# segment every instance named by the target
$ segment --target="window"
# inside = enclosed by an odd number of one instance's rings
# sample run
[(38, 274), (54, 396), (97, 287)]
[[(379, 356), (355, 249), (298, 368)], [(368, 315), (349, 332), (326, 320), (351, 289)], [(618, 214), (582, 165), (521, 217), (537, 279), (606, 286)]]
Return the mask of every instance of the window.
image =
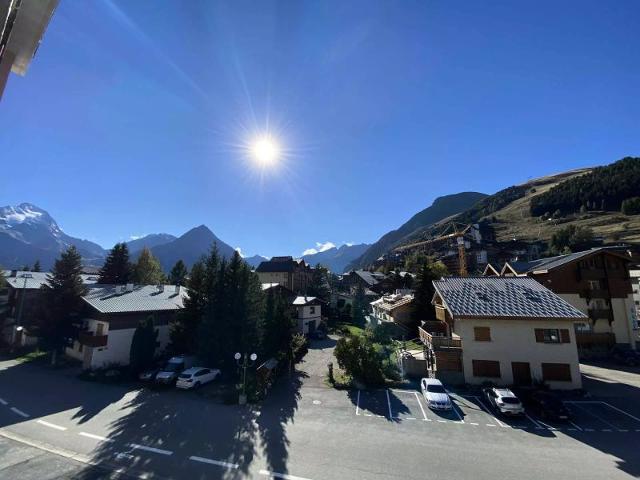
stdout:
[(312, 306), (310, 308), (310, 314), (315, 314), (315, 308), (316, 307)]
[(501, 377), (500, 364), (498, 361), (486, 360), (472, 360), (473, 372), (474, 377), (484, 377), (499, 378)]
[(481, 341), (486, 342), (491, 341), (490, 328), (491, 327), (474, 327), (474, 333), (475, 341)]
[(537, 343), (570, 343), (570, 337), (568, 329), (535, 329), (535, 337)]
[(564, 381), (568, 382), (572, 381), (571, 374), (570, 364), (555, 363), (542, 363), (542, 373), (544, 381)]

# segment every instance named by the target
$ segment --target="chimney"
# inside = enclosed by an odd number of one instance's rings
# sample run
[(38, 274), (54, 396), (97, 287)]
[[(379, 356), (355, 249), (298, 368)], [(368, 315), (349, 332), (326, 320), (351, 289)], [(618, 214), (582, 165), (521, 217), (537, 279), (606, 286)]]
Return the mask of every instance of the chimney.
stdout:
[(127, 283), (126, 286), (126, 290), (127, 292), (131, 292), (133, 291), (134, 285), (133, 283)]
[(175, 294), (178, 294), (179, 295), (181, 290), (181, 286), (179, 284), (175, 286)]
[(115, 293), (118, 294), (122, 294), (124, 289), (124, 286), (120, 285), (116, 285), (115, 289)]

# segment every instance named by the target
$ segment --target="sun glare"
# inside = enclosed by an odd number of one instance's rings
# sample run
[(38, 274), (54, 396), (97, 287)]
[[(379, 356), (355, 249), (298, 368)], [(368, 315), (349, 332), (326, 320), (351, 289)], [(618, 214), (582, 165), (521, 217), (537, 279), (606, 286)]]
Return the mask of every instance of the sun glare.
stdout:
[(251, 153), (254, 159), (263, 166), (268, 166), (277, 162), (280, 155), (280, 150), (276, 141), (270, 135), (265, 135), (254, 140), (251, 146)]

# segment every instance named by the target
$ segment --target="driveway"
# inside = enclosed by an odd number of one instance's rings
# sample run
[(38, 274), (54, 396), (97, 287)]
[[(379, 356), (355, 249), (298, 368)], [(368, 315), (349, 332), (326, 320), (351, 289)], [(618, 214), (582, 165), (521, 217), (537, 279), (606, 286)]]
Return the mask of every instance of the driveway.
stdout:
[(337, 367), (333, 353), (336, 344), (339, 337), (335, 335), (329, 335), (325, 340), (312, 340), (310, 344), (308, 353), (304, 357), (303, 361), (296, 366), (296, 370), (305, 375), (304, 385), (316, 387), (325, 385), (324, 381), (326, 377), (328, 370), (327, 364), (332, 361), (335, 369)]

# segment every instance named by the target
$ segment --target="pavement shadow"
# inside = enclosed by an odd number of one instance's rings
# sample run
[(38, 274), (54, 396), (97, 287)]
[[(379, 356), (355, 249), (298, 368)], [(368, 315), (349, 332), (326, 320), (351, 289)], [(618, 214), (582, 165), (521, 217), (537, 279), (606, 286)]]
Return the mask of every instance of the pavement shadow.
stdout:
[[(392, 390), (384, 389), (370, 389), (366, 390), (350, 389), (347, 394), (355, 409), (358, 416), (383, 418), (390, 422), (399, 423), (403, 422), (403, 417), (413, 415), (409, 405), (413, 398), (396, 395)], [(416, 404), (414, 408), (417, 409), (420, 407)]]
[(326, 338), (321, 340), (316, 339), (309, 341), (309, 350), (321, 349), (334, 348), (337, 343), (337, 339), (327, 336)]

